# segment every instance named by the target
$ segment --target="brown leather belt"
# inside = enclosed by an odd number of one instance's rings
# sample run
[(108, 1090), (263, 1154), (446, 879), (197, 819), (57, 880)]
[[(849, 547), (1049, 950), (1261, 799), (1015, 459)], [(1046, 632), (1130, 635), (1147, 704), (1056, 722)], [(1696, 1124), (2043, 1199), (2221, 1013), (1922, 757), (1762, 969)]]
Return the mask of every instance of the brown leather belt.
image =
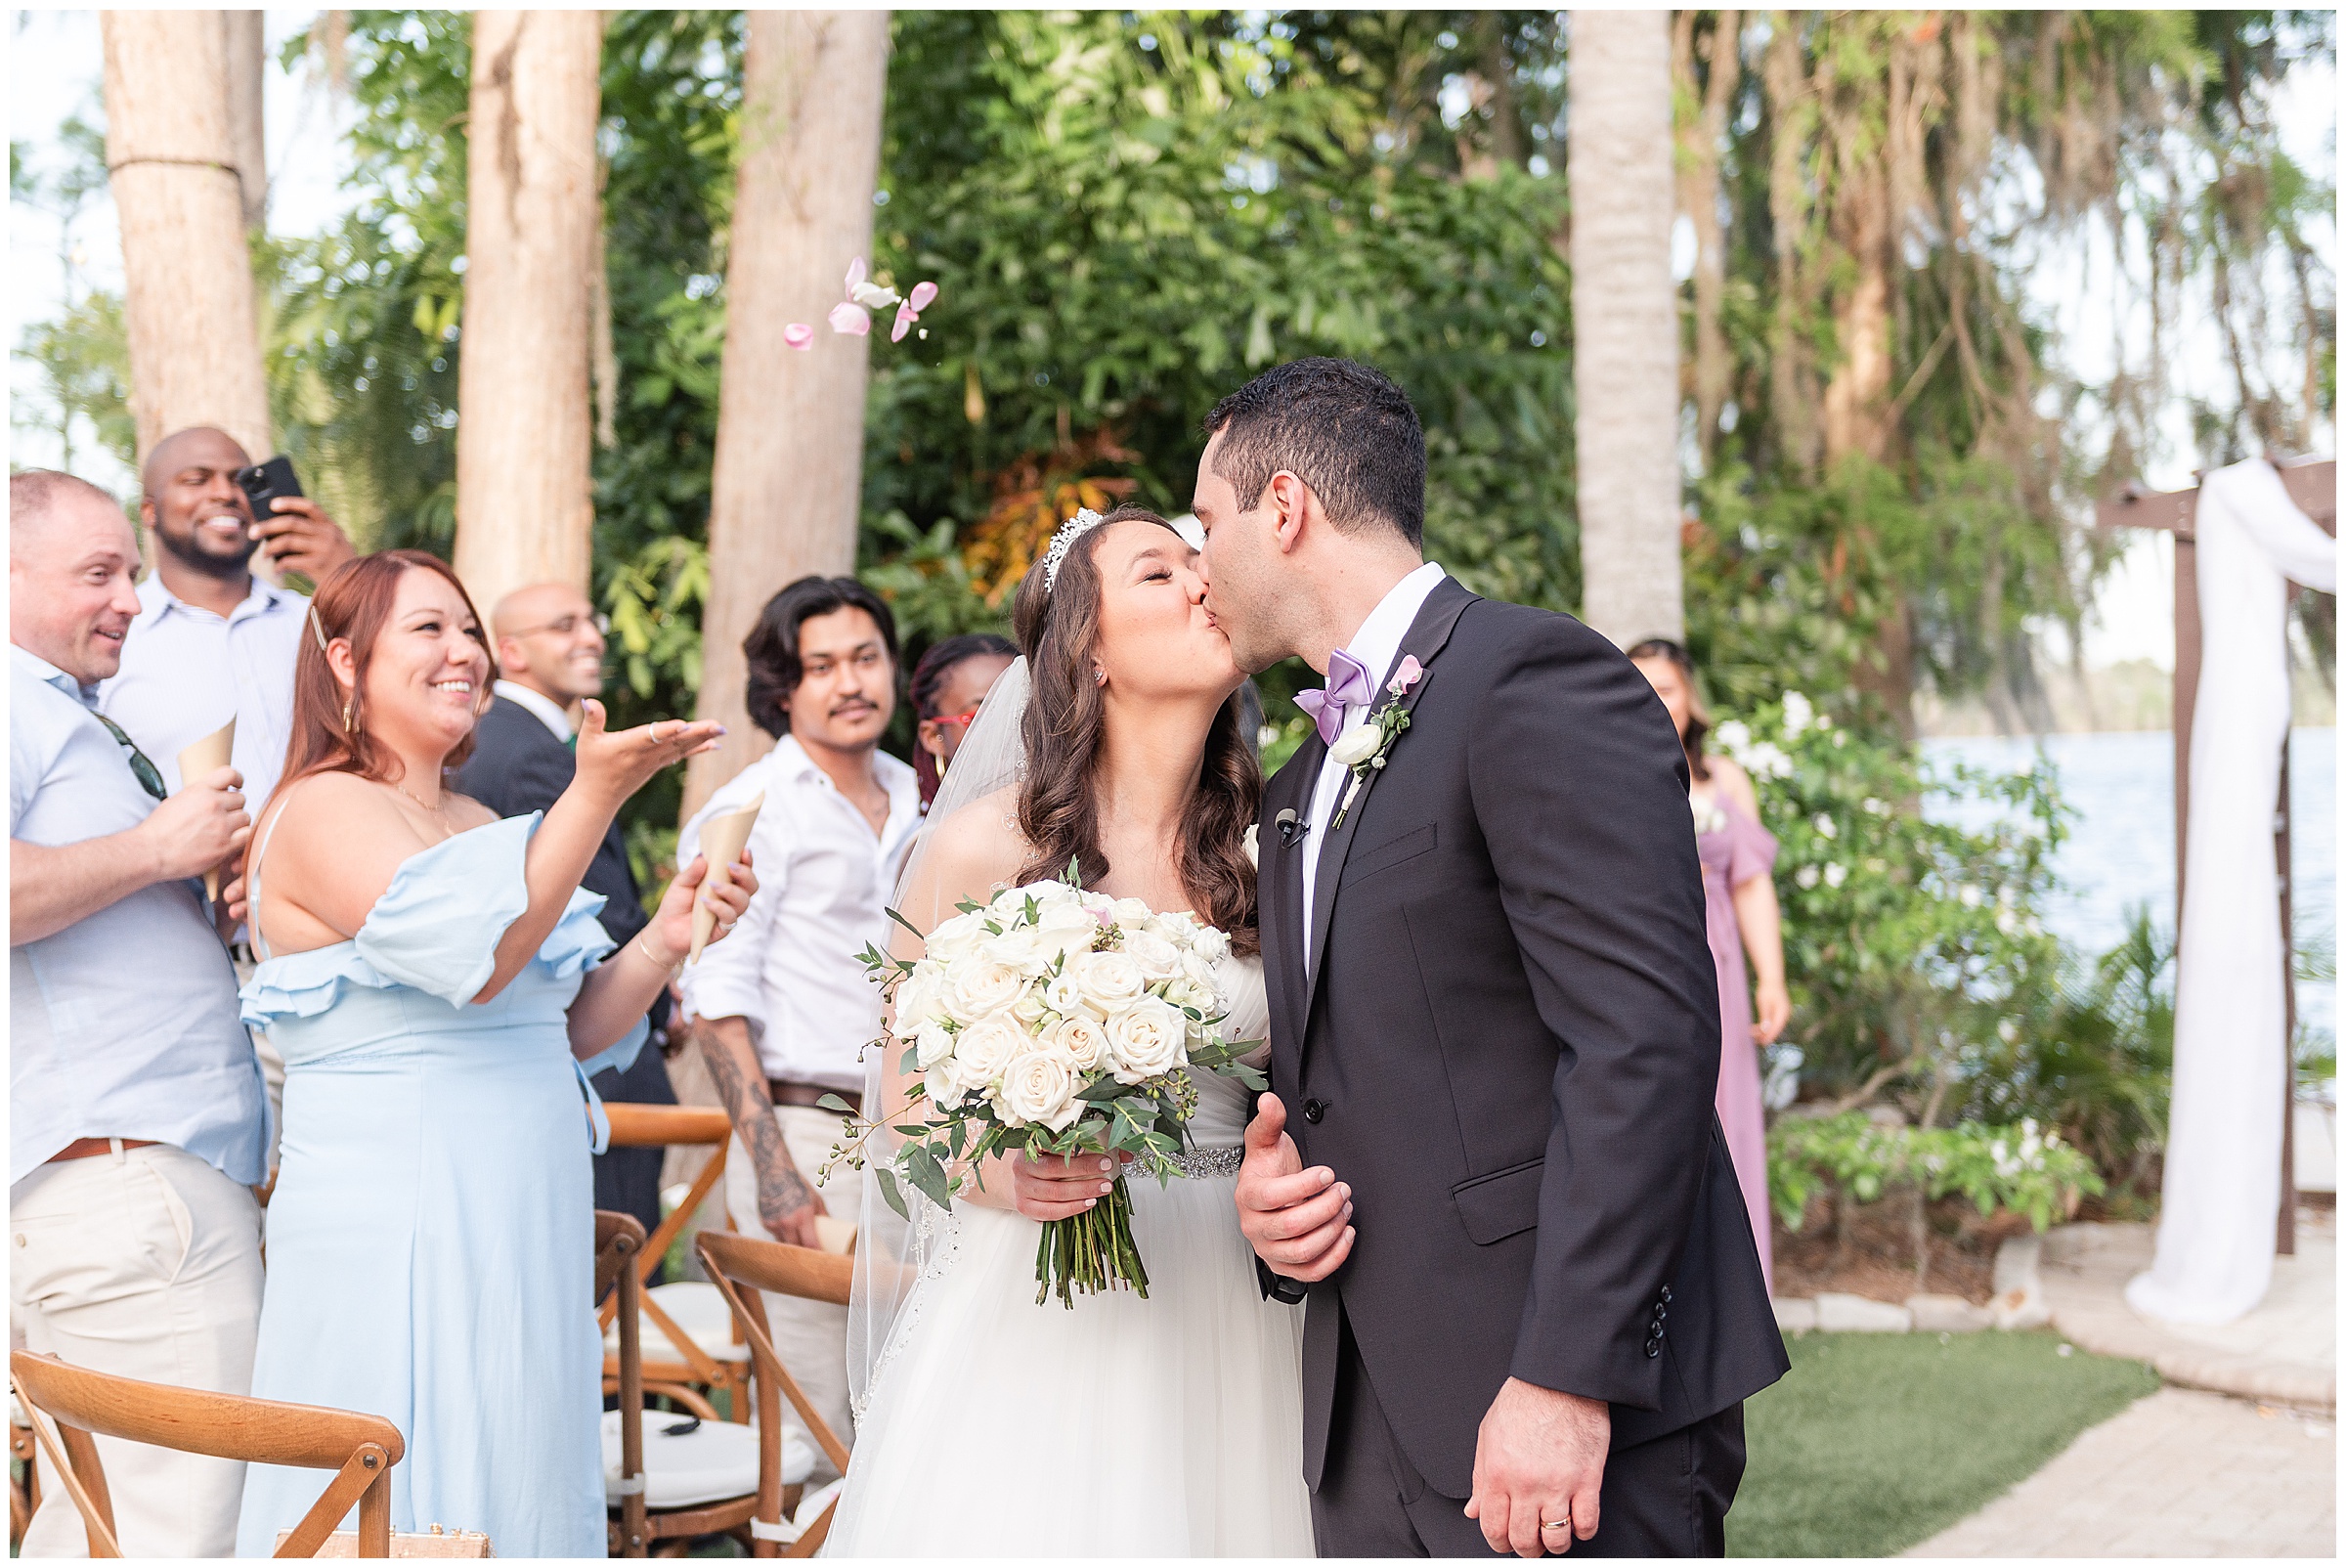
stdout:
[[(85, 1158), (111, 1153), (114, 1139), (85, 1137), (74, 1140), (51, 1157), (49, 1163)], [(124, 1150), (151, 1147), (159, 1141), (127, 1138), (118, 1140)]]
[(778, 1107), (820, 1108), (818, 1103), (823, 1096), (836, 1096), (857, 1114), (861, 1114), (861, 1096), (859, 1091), (768, 1078), (767, 1083), (770, 1101)]

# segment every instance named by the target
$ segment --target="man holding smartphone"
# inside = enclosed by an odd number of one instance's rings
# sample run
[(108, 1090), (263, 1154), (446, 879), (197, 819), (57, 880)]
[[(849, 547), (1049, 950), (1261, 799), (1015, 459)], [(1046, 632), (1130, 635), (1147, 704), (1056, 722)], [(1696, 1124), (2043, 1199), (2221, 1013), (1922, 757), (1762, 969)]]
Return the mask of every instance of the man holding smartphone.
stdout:
[[(309, 603), (305, 595), (262, 579), (250, 569), (255, 551), (265, 550), (277, 568), (321, 582), (356, 553), (345, 534), (316, 502), (297, 495), (273, 497), (270, 516), (259, 519), (238, 476), (254, 461), (237, 442), (217, 428), (194, 427), (167, 436), (151, 450), (142, 470), (141, 518), (151, 532), (151, 571), (135, 591), (141, 606), (123, 640), (119, 672), (99, 688), (98, 711), (128, 734), (158, 770), (169, 793), (181, 788), (178, 760), (183, 749), (236, 720), (232, 759), (256, 815), (278, 783), (290, 739), (294, 665)], [(273, 1113), (272, 1167), (277, 1109), (282, 1105), (282, 1066), (263, 1039), (259, 1043)], [(249, 972), (247, 959), (239, 951), (239, 980)]]
[(196, 427), (167, 436), (152, 450), (142, 469), (142, 519), (151, 533), (151, 572), (137, 589), (142, 607), (124, 642), (120, 673), (101, 687), (100, 710), (132, 736), (162, 771), (168, 788), (178, 789), (177, 760), (182, 748), (237, 720), (233, 757), (256, 809), (275, 787), (289, 741), (294, 662), (309, 600), (303, 594), (269, 583), (250, 570), (253, 554), (265, 549), (277, 567), (321, 581), (356, 553), (341, 530), (314, 501), (299, 496), (274, 497), (272, 516), (260, 520), (237, 476), (253, 462), (239, 445), (219, 429)]

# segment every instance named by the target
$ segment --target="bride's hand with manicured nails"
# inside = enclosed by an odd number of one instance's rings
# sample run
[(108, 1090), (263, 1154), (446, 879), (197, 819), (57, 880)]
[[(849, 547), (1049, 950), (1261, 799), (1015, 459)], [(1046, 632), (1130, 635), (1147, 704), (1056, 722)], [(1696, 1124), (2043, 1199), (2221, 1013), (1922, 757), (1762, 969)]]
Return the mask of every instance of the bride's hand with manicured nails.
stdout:
[(661, 770), (695, 755), (714, 750), (726, 731), (724, 726), (713, 721), (663, 719), (618, 732), (606, 731), (606, 711), (596, 698), (585, 698), (575, 748), (577, 782), (605, 798), (615, 809)]
[(685, 960), (690, 950), (696, 907), (705, 905), (716, 914), (716, 925), (710, 938), (712, 943), (724, 939), (745, 912), (760, 886), (752, 868), (752, 855), (746, 849), (726, 881), (711, 886), (706, 855), (699, 855), (672, 881), (643, 936), (649, 947), (671, 969)]
[(1009, 1158), (1012, 1206), (1023, 1216), (1044, 1223), (1075, 1216), (1090, 1208), (1109, 1192), (1115, 1177), (1115, 1165), (1131, 1157), (1089, 1153), (1071, 1155), (1030, 1154), (1021, 1151)]

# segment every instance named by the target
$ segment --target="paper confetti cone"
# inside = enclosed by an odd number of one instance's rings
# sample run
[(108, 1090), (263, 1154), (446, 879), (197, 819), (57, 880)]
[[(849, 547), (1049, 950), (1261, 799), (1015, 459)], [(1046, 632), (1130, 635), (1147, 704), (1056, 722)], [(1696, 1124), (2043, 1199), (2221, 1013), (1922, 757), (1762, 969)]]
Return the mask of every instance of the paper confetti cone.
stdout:
[[(732, 867), (739, 862), (763, 802), (762, 792), (741, 809), (711, 822), (701, 836), (701, 851), (710, 864), (705, 889), (730, 885)], [(696, 901), (692, 941), (688, 961), (696, 964), (715, 930), (716, 914), (705, 902)]]
[[(184, 790), (192, 780), (230, 764), (237, 721), (233, 718), (218, 730), (183, 749), (177, 762)], [(216, 867), (204, 874), (204, 887), (208, 900), (216, 901), (220, 893), (221, 870)]]

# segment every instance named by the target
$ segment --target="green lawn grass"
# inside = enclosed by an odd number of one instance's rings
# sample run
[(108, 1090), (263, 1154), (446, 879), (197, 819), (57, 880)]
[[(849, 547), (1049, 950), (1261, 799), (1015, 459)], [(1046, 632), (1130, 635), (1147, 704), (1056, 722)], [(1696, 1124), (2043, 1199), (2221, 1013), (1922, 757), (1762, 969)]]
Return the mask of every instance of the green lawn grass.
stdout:
[(1731, 1556), (1881, 1556), (1897, 1553), (1964, 1517), (2041, 1467), (2082, 1432), (2157, 1388), (2159, 1379), (2146, 1365), (2069, 1351), (2056, 1332), (1810, 1334), (1790, 1340), (1791, 1372), (1745, 1405), (1749, 1464), (1725, 1528)]

